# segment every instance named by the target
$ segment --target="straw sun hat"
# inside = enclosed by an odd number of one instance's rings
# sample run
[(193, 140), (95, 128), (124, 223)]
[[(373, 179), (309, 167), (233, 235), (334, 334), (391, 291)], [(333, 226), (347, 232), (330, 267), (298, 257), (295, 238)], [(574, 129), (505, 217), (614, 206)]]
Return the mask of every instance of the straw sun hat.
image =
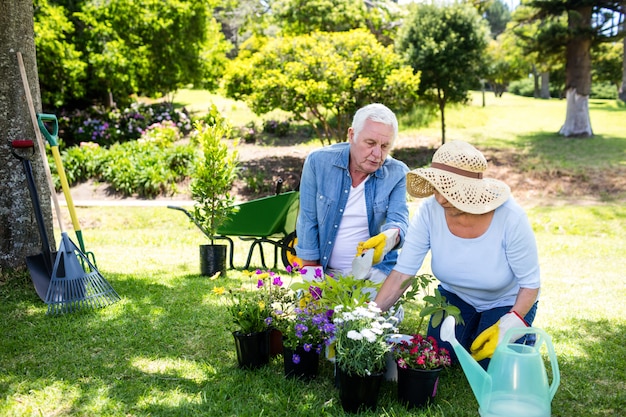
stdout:
[(407, 176), (407, 192), (414, 197), (422, 198), (432, 195), (435, 189), (454, 206), (461, 211), (474, 214), (483, 214), (495, 209), (504, 203), (510, 196), (510, 189), (508, 185), (499, 180), (488, 178), (483, 178), (483, 173), (487, 167), (487, 162), (482, 153), (468, 143), (461, 141), (451, 141), (441, 146), (433, 156), (432, 163), (429, 168), (419, 168), (409, 172)]

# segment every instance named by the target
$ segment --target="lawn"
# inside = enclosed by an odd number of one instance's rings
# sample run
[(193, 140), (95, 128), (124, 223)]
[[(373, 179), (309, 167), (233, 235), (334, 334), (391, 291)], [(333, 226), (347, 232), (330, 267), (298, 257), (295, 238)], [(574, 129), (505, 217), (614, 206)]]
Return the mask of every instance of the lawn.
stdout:
[[(333, 381), (331, 364), (323, 361), (319, 378), (307, 383), (284, 379), (280, 356), (260, 371), (238, 370), (225, 299), (211, 292), (215, 286), (238, 287), (246, 278), (238, 268), (214, 280), (199, 275), (198, 248), (206, 239), (180, 212), (158, 207), (77, 207), (87, 249), (95, 253), (99, 271), (119, 293), (122, 301), (102, 309), (55, 317), (46, 316), (46, 306), (38, 299), (27, 273), (0, 275), (0, 333), (0, 416), (344, 416)], [(626, 289), (623, 272), (626, 268), (626, 208), (622, 202), (598, 202), (582, 205), (536, 205), (527, 208), (539, 245), (543, 284), (536, 325), (551, 335), (561, 373), (561, 384), (552, 403), (552, 416), (622, 416), (626, 406)], [(626, 110), (606, 103), (592, 104), (592, 122), (598, 135), (588, 147), (584, 139), (566, 140), (553, 135), (564, 118), (564, 102), (511, 98), (483, 109), (480, 105), (450, 111), (450, 139), (461, 136), (486, 145), (528, 150), (531, 146), (547, 168), (567, 163), (576, 170), (617, 168), (626, 164)], [(460, 367), (443, 372), (435, 404), (428, 409), (408, 411), (396, 400), (395, 383), (384, 383), (377, 411), (362, 414), (368, 416), (477, 416), (478, 405)], [(418, 320), (416, 311), (409, 307), (402, 330), (409, 333)], [(249, 243), (236, 241), (236, 265), (243, 265)], [(545, 128), (540, 128), (534, 119), (536, 112), (545, 115)], [(420, 134), (436, 136), (437, 127), (420, 129)], [(267, 257), (272, 260), (272, 250), (267, 249)]]

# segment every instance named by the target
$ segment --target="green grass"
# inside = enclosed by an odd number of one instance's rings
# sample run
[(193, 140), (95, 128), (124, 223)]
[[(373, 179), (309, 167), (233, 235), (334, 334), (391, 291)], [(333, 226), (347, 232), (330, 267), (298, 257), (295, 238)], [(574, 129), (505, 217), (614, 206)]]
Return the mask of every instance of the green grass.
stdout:
[[(78, 207), (88, 250), (95, 252), (101, 274), (113, 285), (123, 300), (104, 309), (60, 317), (46, 317), (44, 304), (38, 299), (26, 274), (11, 277), (0, 289), (3, 338), (0, 343), (0, 415), (167, 416), (203, 415), (210, 416), (271, 416), (343, 415), (329, 362), (323, 364), (319, 378), (307, 384), (283, 379), (280, 356), (259, 372), (237, 370), (235, 351), (223, 299), (210, 293), (213, 286), (238, 286), (244, 278), (238, 269), (214, 281), (199, 276), (198, 247), (205, 238), (182, 214), (163, 207), (142, 208)], [(540, 306), (535, 324), (552, 335), (561, 370), (561, 385), (553, 402), (553, 416), (618, 416), (626, 405), (626, 350), (623, 341), (626, 336), (626, 292), (623, 283), (626, 223), (626, 207), (606, 205), (589, 207), (535, 208), (528, 210), (540, 248), (543, 283)], [(383, 387), (378, 410), (364, 415), (399, 416), (476, 416), (477, 404), (460, 368), (443, 373), (435, 407), (423, 412), (407, 412), (395, 399), (395, 384), (388, 382)], [(243, 264), (247, 250), (247, 243), (237, 242), (236, 264)], [(416, 311), (409, 310), (404, 330), (408, 332), (417, 321)]]
[[(332, 366), (323, 360), (319, 378), (308, 383), (284, 379), (281, 357), (274, 358), (268, 367), (257, 371), (239, 370), (224, 300), (210, 291), (216, 286), (238, 287), (245, 278), (239, 269), (213, 281), (199, 275), (198, 246), (207, 240), (182, 213), (162, 207), (77, 207), (87, 249), (95, 254), (99, 270), (123, 299), (107, 308), (59, 317), (47, 317), (46, 307), (37, 296), (27, 273), (0, 273), (0, 416), (344, 416), (333, 381)], [(561, 384), (552, 403), (552, 416), (620, 417), (626, 407), (626, 289), (623, 272), (626, 268), (626, 208), (623, 204), (601, 203), (589, 205), (553, 207), (539, 205), (527, 209), (539, 246), (542, 275), (541, 299), (535, 325), (551, 334), (561, 373)], [(501, 102), (488, 95), (488, 107), (455, 108), (449, 112), (449, 135), (474, 141), (490, 147), (517, 149), (531, 170), (565, 167), (582, 171), (623, 168), (626, 161), (625, 109), (613, 106), (608, 102), (592, 102), (592, 122), (598, 138), (569, 140), (553, 135), (564, 118), (564, 102), (531, 100), (507, 95)], [(396, 399), (394, 383), (384, 383), (377, 410), (365, 416), (476, 417), (478, 406), (461, 369), (455, 368), (443, 372), (435, 405), (426, 410), (407, 411)], [(236, 265), (243, 265), (250, 243), (236, 240)], [(402, 330), (409, 333), (418, 321), (417, 312), (409, 308)], [(420, 134), (438, 136), (438, 126), (419, 130)], [(265, 251), (271, 263), (273, 250)], [(252, 263), (260, 264), (256, 254)]]

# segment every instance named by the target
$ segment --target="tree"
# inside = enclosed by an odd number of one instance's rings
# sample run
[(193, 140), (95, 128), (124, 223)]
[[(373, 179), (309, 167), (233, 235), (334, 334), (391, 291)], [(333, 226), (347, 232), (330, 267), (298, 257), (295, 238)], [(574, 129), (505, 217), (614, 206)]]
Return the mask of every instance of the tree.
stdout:
[[(45, 102), (50, 107), (68, 103), (69, 99), (82, 99), (90, 105), (94, 100), (113, 106), (113, 98), (121, 104), (129, 103), (132, 93), (156, 97), (170, 95), (180, 88), (189, 84), (208, 89), (215, 89), (226, 65), (226, 54), (230, 48), (220, 30), (220, 25), (212, 18), (212, 9), (217, 2), (213, 0), (126, 0), (86, 1), (58, 0), (56, 6), (47, 5), (49, 0), (37, 0), (41, 6), (36, 9), (37, 19), (38, 54), (46, 60), (57, 60), (40, 68), (46, 92), (54, 95), (55, 103)], [(86, 68), (73, 66), (78, 56)]]
[(317, 32), (307, 35), (269, 39), (252, 39), (247, 43), (253, 46), (249, 52), (243, 44), (239, 57), (226, 72), (224, 79), (225, 92), (229, 97), (245, 100), (256, 114), (263, 114), (276, 109), (281, 109), (292, 113), (296, 119), (306, 121), (315, 129), (322, 143), (344, 140), (353, 115), (357, 109), (372, 102), (382, 102), (397, 111), (407, 110), (415, 103), (419, 78), (410, 67), (406, 66), (392, 48), (381, 45), (372, 34), (363, 29), (346, 32)]
[(593, 64), (592, 73), (592, 82), (609, 83), (615, 86), (618, 92), (622, 83), (623, 57), (623, 42), (615, 42), (613, 43), (601, 43), (593, 46), (591, 51)]
[(73, 23), (69, 20), (66, 14), (66, 9), (61, 6), (52, 4), (47, 0), (36, 0), (35, 4), (36, 12), (34, 17), (35, 35), (35, 41), (37, 52), (38, 65), (40, 69), (39, 78), (41, 90), (42, 102), (54, 107), (58, 107), (73, 100), (82, 98), (85, 93), (85, 75), (86, 63), (82, 61), (83, 56), (70, 41), (75, 31)]
[(496, 97), (501, 97), (506, 90), (510, 82), (521, 79), (527, 75), (531, 66), (527, 58), (516, 44), (514, 36), (509, 32), (504, 32), (496, 39), (490, 41), (487, 51), (488, 63), (488, 69), (486, 75), (486, 79), (492, 87)]
[[(34, 130), (27, 105), (16, 53), (21, 51), (36, 111), (41, 111), (35, 50), (33, 14), (33, 4), (31, 0), (2, 0), (0, 4), (3, 11), (0, 15), (0, 24), (3, 28), (0, 32), (0, 98), (0, 115), (0, 129), (5, 135), (0, 143), (0, 271), (23, 267), (25, 257), (40, 252), (41, 244), (23, 169), (20, 163), (11, 153), (11, 141), (18, 139), (30, 139), (35, 137)], [(50, 192), (46, 184), (42, 162), (35, 152), (32, 162), (34, 174), (51, 247), (55, 245), (52, 229), (52, 215), (50, 201)]]
[(507, 24), (511, 19), (511, 14), (507, 5), (500, 0), (495, 0), (489, 4), (484, 14), (485, 19), (489, 22), (490, 30), (492, 38), (495, 39), (505, 31)]
[(400, 9), (394, 2), (387, 0), (363, 0), (359, 1), (349, 0), (277, 0), (272, 6), (275, 23), (281, 30), (284, 35), (305, 35), (316, 31), (329, 32), (339, 32), (362, 28), (368, 29), (384, 45), (390, 45), (400, 18)]
[(571, 137), (589, 137), (593, 135), (590, 120), (588, 102), (591, 89), (591, 47), (594, 42), (616, 41), (624, 36), (624, 31), (615, 17), (622, 17), (624, 13), (624, 5), (621, 1), (601, 0), (531, 0), (526, 4), (534, 9), (526, 22), (540, 22), (539, 25), (550, 24), (557, 20), (567, 17), (567, 30), (563, 36), (554, 37), (549, 41), (553, 46), (565, 46), (566, 70), (566, 81), (565, 85), (567, 102), (566, 116), (565, 121), (559, 132), (562, 136)]
[(440, 112), (441, 122), (442, 143), (445, 143), (445, 108), (448, 103), (465, 103), (468, 98), (468, 91), (475, 86), (485, 71), (485, 52), (488, 41), (488, 29), (476, 10), (472, 6), (462, 5), (440, 6), (426, 4), (415, 5), (401, 28), (396, 46), (416, 72), (420, 72), (421, 78), (418, 95), (437, 106)]

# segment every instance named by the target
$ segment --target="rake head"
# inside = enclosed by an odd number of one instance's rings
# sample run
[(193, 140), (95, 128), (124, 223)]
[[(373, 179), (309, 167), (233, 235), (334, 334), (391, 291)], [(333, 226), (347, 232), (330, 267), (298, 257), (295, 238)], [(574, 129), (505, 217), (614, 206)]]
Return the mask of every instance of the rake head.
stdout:
[(119, 301), (120, 297), (107, 281), (99, 272), (84, 253), (74, 244), (65, 232), (63, 232), (61, 242), (54, 265), (50, 285), (47, 292), (45, 301), (48, 305), (47, 315), (56, 315), (74, 312), (80, 310), (101, 308)]

